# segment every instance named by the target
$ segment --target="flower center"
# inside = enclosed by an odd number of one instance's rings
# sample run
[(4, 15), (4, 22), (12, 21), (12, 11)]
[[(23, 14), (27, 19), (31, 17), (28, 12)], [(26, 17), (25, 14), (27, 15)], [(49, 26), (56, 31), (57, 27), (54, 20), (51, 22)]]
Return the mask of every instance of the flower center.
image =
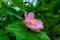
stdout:
[(33, 24), (35, 23), (34, 20), (29, 21)]

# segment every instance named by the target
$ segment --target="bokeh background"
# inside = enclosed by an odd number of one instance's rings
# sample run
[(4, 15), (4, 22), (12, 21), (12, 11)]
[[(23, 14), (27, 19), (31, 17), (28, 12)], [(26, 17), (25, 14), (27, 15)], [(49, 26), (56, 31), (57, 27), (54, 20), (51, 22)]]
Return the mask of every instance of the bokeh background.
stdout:
[[(60, 40), (60, 0), (0, 0), (0, 40)], [(42, 20), (44, 25), (44, 29), (40, 31), (43, 32), (41, 34), (39, 33), (34, 32), (29, 29), (24, 27), (25, 25), (23, 23), (24, 19), (25, 19), (23, 14), (24, 14), (25, 11), (29, 13), (30, 12), (34, 12), (36, 20), (37, 19)], [(41, 37), (40, 38), (38, 37), (37, 36), (37, 35)]]

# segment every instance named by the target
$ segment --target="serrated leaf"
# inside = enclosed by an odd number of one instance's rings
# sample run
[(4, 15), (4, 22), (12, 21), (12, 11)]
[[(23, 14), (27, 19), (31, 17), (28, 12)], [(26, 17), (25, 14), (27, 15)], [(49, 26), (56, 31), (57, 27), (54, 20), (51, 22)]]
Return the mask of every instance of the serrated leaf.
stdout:
[(16, 36), (16, 40), (40, 40), (41, 38), (41, 40), (45, 39), (46, 40), (51, 40), (49, 38), (45, 33), (35, 32), (31, 30), (25, 28), (24, 24), (20, 23), (22, 22), (17, 22), (12, 24), (11, 24), (6, 27), (7, 30), (14, 33)]

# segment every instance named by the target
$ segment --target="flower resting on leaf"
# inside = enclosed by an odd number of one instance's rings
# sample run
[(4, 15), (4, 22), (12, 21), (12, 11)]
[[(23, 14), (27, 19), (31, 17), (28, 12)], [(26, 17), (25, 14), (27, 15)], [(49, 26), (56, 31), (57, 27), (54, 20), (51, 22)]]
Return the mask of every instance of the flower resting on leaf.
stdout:
[(31, 11), (28, 15), (25, 11), (24, 16), (25, 18), (24, 23), (27, 27), (33, 30), (39, 30), (43, 29), (44, 25), (43, 27), (43, 22), (41, 20), (35, 19), (34, 18), (34, 13), (32, 12)]

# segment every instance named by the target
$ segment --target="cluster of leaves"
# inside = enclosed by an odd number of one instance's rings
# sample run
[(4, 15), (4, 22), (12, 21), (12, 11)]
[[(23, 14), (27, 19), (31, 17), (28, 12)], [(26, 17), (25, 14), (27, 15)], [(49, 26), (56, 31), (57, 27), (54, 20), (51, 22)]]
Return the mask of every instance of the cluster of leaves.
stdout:
[[(60, 35), (60, 21), (59, 23), (60, 19), (60, 15), (59, 17), (60, 13), (60, 0), (37, 0), (37, 2), (36, 6), (32, 5), (32, 3), (27, 2), (23, 2), (23, 0), (7, 0), (3, 1), (5, 0), (0, 0), (0, 40), (55, 40), (55, 39), (59, 40), (60, 36), (58, 39), (57, 36)], [(30, 12), (34, 12), (35, 14), (35, 18), (42, 20), (44, 24), (44, 29), (39, 32), (36, 32), (31, 30), (27, 28), (26, 27), (23, 22), (24, 18), (24, 14), (23, 16), (24, 12), (25, 11)], [(18, 11), (16, 11), (18, 10), (13, 8), (16, 7), (17, 7), (21, 10)], [(26, 6), (25, 4), (28, 3), (30, 4)], [(9, 4), (9, 2), (12, 2), (12, 4)]]

